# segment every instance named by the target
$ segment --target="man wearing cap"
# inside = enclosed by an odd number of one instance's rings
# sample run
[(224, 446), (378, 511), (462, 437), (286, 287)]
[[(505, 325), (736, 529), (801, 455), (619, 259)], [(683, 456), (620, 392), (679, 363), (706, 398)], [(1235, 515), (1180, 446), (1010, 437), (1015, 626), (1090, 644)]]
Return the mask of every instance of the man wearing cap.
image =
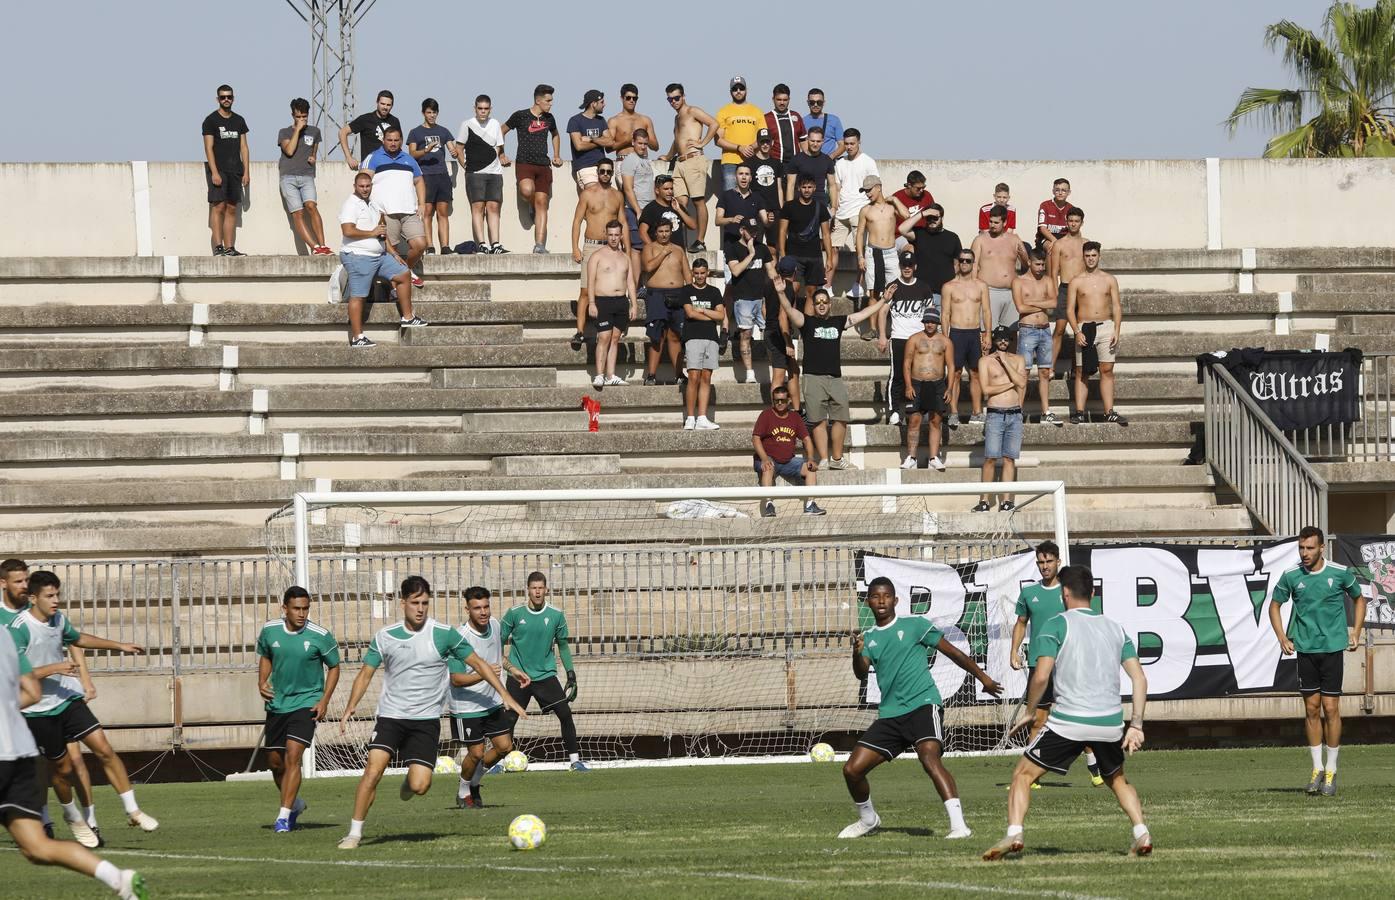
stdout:
[[(851, 127), (844, 134), (845, 155), (835, 161), (834, 172), (838, 187), (838, 200), (832, 225), (832, 237), (835, 248), (840, 251), (853, 249), (859, 214), (869, 201), (867, 195), (861, 190), (869, 176), (879, 176), (877, 163), (870, 155), (862, 151), (860, 130)], [(855, 282), (849, 296), (860, 297), (863, 293), (861, 283)], [(894, 232), (894, 221), (891, 226)]]
[(764, 116), (755, 105), (747, 101), (747, 85), (743, 76), (738, 75), (731, 78), (729, 84), (731, 102), (720, 108), (716, 116), (717, 124), (716, 143), (723, 151), (721, 159), (723, 178), (723, 190), (732, 190), (736, 184), (736, 165), (755, 156), (757, 131), (764, 125)]
[[(861, 287), (875, 299), (880, 297), (895, 277), (898, 267), (898, 259), (895, 247), (895, 210), (883, 195), (882, 181), (877, 174), (866, 175), (856, 192), (866, 200), (858, 215), (855, 235), (855, 249)], [(877, 332), (874, 326), (862, 335), (865, 340), (876, 339)]]
[(904, 379), (904, 355), (907, 341), (923, 329), (922, 319), (925, 312), (934, 308), (931, 292), (928, 285), (917, 277), (916, 255), (904, 251), (899, 258), (899, 276), (883, 293), (888, 305), (879, 317), (879, 348), (884, 351), (890, 346), (891, 351), (890, 368), (886, 390), (888, 423), (894, 425), (900, 424), (906, 386)]
[(796, 112), (790, 110), (790, 89), (787, 84), (781, 83), (774, 86), (772, 94), (773, 109), (765, 113), (765, 126), (772, 138), (771, 156), (782, 162), (787, 162), (798, 152), (799, 146), (805, 135), (805, 127), (802, 117)]
[(674, 81), (665, 88), (666, 98), (675, 113), (673, 143), (668, 152), (660, 156), (660, 161), (673, 161), (674, 191), (679, 207), (687, 207), (689, 198), (693, 199), (696, 209), (696, 238), (689, 250), (696, 253), (706, 249), (702, 242), (706, 232), (708, 215), (705, 203), (709, 171), (702, 149), (716, 136), (717, 121), (703, 110), (686, 102), (684, 86)]
[(913, 208), (908, 216), (898, 224), (898, 233), (902, 238), (912, 241), (918, 265), (918, 276), (926, 281), (932, 291), (935, 304), (943, 310), (941, 303), (943, 286), (956, 276), (956, 261), (963, 247), (958, 234), (944, 228), (944, 208), (939, 204), (934, 202)]
[(607, 129), (607, 121), (601, 114), (605, 104), (604, 94), (600, 90), (591, 89), (586, 92), (579, 108), (581, 112), (574, 115), (568, 121), (567, 130), (572, 146), (572, 169), (579, 190), (597, 181), (596, 167), (601, 160), (606, 158), (606, 150), (614, 146), (614, 139)]
[[(891, 199), (897, 213), (897, 225), (899, 229), (903, 222), (918, 211), (924, 211), (935, 203), (933, 196), (926, 188), (926, 176), (918, 170), (912, 170), (907, 176), (903, 188), (893, 193)], [(923, 231), (929, 224), (922, 214), (911, 226), (916, 232)], [(900, 237), (898, 241), (898, 249), (911, 238)]]
[(940, 458), (941, 428), (947, 407), (947, 370), (953, 350), (948, 340), (939, 330), (940, 312), (930, 307), (922, 314), (922, 329), (906, 341), (903, 379), (908, 417), (906, 436), (906, 454), (901, 469), (916, 469), (920, 427), (926, 416), (929, 423), (928, 435), (929, 467), (942, 472), (946, 467)]
[[(983, 483), (993, 483), (998, 460), (1002, 461), (1002, 481), (1014, 481), (1016, 461), (1020, 454), (1023, 427), (1022, 406), (1027, 379), (1023, 357), (1009, 351), (1014, 336), (1012, 327), (1000, 325), (992, 330), (993, 351), (980, 358), (978, 365), (979, 381), (987, 407), (982, 474)], [(992, 510), (991, 494), (983, 494), (972, 511), (979, 512)], [(1015, 505), (1011, 494), (1001, 494), (998, 510), (1011, 511)]]
[[(784, 174), (784, 163), (773, 155), (772, 144), (772, 133), (767, 129), (760, 129), (756, 136), (757, 152), (749, 161), (752, 166), (752, 190), (761, 195), (767, 209), (777, 213), (786, 199), (783, 192)], [(773, 248), (774, 242), (772, 229), (768, 242)]]

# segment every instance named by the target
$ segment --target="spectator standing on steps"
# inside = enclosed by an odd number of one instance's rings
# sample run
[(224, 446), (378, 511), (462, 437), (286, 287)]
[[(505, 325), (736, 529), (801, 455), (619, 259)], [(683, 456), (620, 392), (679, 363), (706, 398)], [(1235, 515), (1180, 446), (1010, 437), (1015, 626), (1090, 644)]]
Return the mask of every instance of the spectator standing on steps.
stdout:
[[(987, 407), (984, 431), (985, 439), (981, 480), (986, 484), (994, 482), (998, 460), (1002, 462), (1002, 480), (1008, 482), (1015, 480), (1016, 462), (1020, 454), (1023, 425), (1022, 407), (1028, 375), (1022, 357), (1012, 352), (1013, 330), (1010, 326), (998, 325), (992, 331), (993, 351), (979, 359), (979, 380)], [(1011, 494), (1000, 494), (998, 510), (1009, 511), (1016, 508)], [(980, 512), (992, 509), (991, 494), (984, 494), (972, 511)]]
[(696, 231), (692, 245), (684, 245), (676, 230), (673, 239), (693, 252), (704, 252), (708, 217), (706, 198), (709, 174), (708, 162), (704, 154), (704, 147), (715, 138), (718, 126), (716, 120), (702, 109), (687, 103), (683, 85), (675, 82), (666, 86), (666, 99), (675, 113), (673, 142), (668, 152), (658, 157), (660, 161), (672, 161), (672, 178), (678, 207), (686, 207), (690, 197), (695, 205)]
[(946, 377), (953, 350), (947, 338), (939, 330), (940, 312), (932, 307), (922, 313), (922, 330), (906, 341), (903, 375), (908, 424), (906, 435), (906, 454), (901, 469), (916, 469), (920, 426), (928, 416), (928, 465), (938, 471), (944, 471), (946, 467), (940, 458), (941, 428), (947, 407), (948, 382)]
[(641, 126), (628, 136), (630, 144), (627, 152), (618, 157), (616, 182), (625, 200), (624, 209), (634, 273), (639, 271), (642, 242), (639, 225), (639, 217), (647, 206), (653, 202), (655, 194), (655, 176), (649, 154), (650, 132)]
[(1066, 307), (1070, 282), (1085, 270), (1082, 249), (1086, 239), (1082, 233), (1084, 211), (1078, 207), (1072, 207), (1067, 214), (1067, 231), (1050, 244), (1047, 262), (1047, 274), (1057, 286), (1056, 323), (1053, 335), (1052, 360), (1059, 359), (1067, 323)]
[[(774, 274), (774, 263), (768, 247), (759, 237), (763, 230), (747, 222), (739, 227), (740, 240), (729, 249), (727, 264), (731, 279), (731, 291), (735, 321), (738, 330), (737, 355), (745, 372), (743, 382), (749, 384), (756, 383), (752, 352), (752, 338), (755, 331), (766, 332), (768, 321), (765, 312), (766, 294), (770, 289), (771, 279)], [(778, 321), (772, 327), (779, 329)]]
[(974, 275), (988, 285), (993, 324), (1012, 326), (1018, 321), (1018, 314), (1012, 298), (1012, 284), (1019, 262), (1025, 266), (1027, 262), (1025, 246), (1016, 236), (1006, 230), (1007, 208), (1002, 206), (993, 206), (989, 218), (989, 230), (976, 236), (971, 245), (976, 261)]
[(667, 221), (671, 228), (670, 240), (681, 248), (686, 235), (696, 228), (696, 221), (686, 208), (675, 199), (675, 178), (662, 172), (654, 177), (654, 200), (642, 208), (639, 220), (639, 230), (642, 248), (656, 241), (656, 227), (661, 220)]
[(596, 373), (592, 383), (595, 388), (627, 384), (615, 372), (619, 346), (627, 331), (630, 323), (639, 313), (634, 287), (635, 281), (629, 255), (623, 244), (623, 227), (617, 219), (610, 219), (604, 227), (605, 244), (589, 256), (583, 264), (584, 284), (580, 305), (589, 312), (596, 324)]
[(1067, 303), (1067, 315), (1071, 329), (1075, 335), (1075, 405), (1070, 416), (1071, 424), (1079, 424), (1089, 421), (1084, 410), (1088, 394), (1087, 378), (1098, 368), (1101, 398), (1105, 411), (1103, 422), (1127, 426), (1128, 420), (1116, 412), (1114, 406), (1115, 385), (1114, 368), (1121, 331), (1122, 313), (1117, 279), (1099, 267), (1101, 246), (1097, 241), (1083, 243), (1082, 254), (1085, 271), (1070, 282)]
[(932, 292), (933, 300), (937, 308), (941, 308), (943, 286), (956, 277), (957, 259), (963, 247), (958, 234), (944, 228), (944, 209), (940, 204), (932, 202), (913, 209), (898, 225), (898, 234), (912, 242), (917, 261), (917, 276), (926, 281)]
[(1060, 427), (1065, 423), (1052, 413), (1049, 406), (1049, 388), (1054, 365), (1051, 314), (1056, 305), (1055, 282), (1046, 273), (1045, 253), (1039, 248), (1034, 248), (1029, 254), (1030, 262), (1028, 272), (1013, 281), (1013, 300), (1020, 317), (1018, 324), (1018, 349), (1029, 372), (1035, 365), (1038, 377), (1038, 395), (1042, 423)]
[(832, 160), (838, 160), (845, 153), (843, 124), (838, 116), (825, 112), (826, 100), (824, 92), (818, 88), (811, 88), (807, 95), (809, 112), (804, 118), (806, 129), (818, 128), (821, 133), (820, 151)]
[(309, 102), (301, 97), (291, 101), (292, 125), (278, 130), (278, 169), (280, 192), (292, 219), (293, 229), (312, 255), (332, 255), (332, 251), (325, 243), (323, 223), (318, 208), (315, 180), (316, 159), (322, 138), (320, 128), (308, 124)]
[(578, 112), (568, 120), (567, 130), (572, 150), (572, 171), (579, 191), (597, 181), (597, 166), (607, 158), (606, 152), (615, 143), (607, 127), (607, 121), (602, 114), (606, 102), (602, 91), (591, 89), (586, 92)]
[(244, 256), (234, 246), (237, 223), (237, 210), (243, 199), (244, 190), (249, 183), (250, 171), (247, 140), (248, 127), (244, 119), (232, 109), (235, 95), (232, 87), (224, 83), (217, 90), (218, 108), (203, 120), (202, 127), (210, 224), (214, 246), (213, 256)]
[[(560, 137), (555, 119), (551, 113), (554, 90), (551, 85), (540, 84), (535, 87), (532, 106), (515, 112), (507, 119), (502, 128), (503, 138), (511, 131), (518, 131), (515, 159), (515, 172), (519, 195), (525, 203), (531, 205), (535, 242), (532, 253), (546, 254), (548, 207), (553, 188), (553, 169), (562, 166)], [(501, 148), (499, 159), (503, 167), (511, 164)], [(549, 157), (549, 139), (552, 151)]]
[(654, 241), (646, 244), (641, 255), (643, 273), (646, 278), (646, 334), (648, 341), (644, 386), (656, 385), (658, 365), (665, 348), (676, 377), (682, 372), (679, 361), (684, 320), (684, 290), (692, 279), (686, 253), (680, 245), (672, 242), (672, 228), (667, 219), (661, 219), (652, 230)]
[[(394, 249), (405, 240), (408, 245), (407, 266), (415, 270), (428, 245), (424, 222), (426, 217), (426, 193), (420, 167), (403, 146), (403, 137), (400, 127), (390, 127), (383, 133), (383, 146), (362, 162), (362, 170), (373, 176), (373, 198), (383, 211), (387, 229), (386, 240)], [(412, 274), (413, 287), (420, 288), (425, 285), (421, 277)]]
[(806, 299), (812, 298), (814, 290), (827, 284), (831, 279), (836, 259), (831, 239), (830, 225), (831, 217), (828, 207), (816, 198), (816, 184), (812, 177), (806, 174), (799, 176), (795, 199), (787, 202), (780, 212), (777, 243), (780, 259), (793, 258), (797, 265), (794, 278), (802, 284)]
[(421, 170), (425, 188), (425, 201), (423, 221), (427, 244), (426, 253), (434, 252), (430, 244), (433, 218), (435, 219), (440, 251), (444, 255), (454, 253), (449, 231), (449, 218), (453, 195), (453, 188), (446, 164), (447, 149), (455, 145), (455, 139), (449, 130), (438, 124), (439, 106), (434, 98), (426, 98), (422, 103), (423, 124), (412, 129), (407, 138), (409, 151)]
[(890, 347), (891, 353), (886, 393), (888, 424), (897, 425), (902, 421), (901, 410), (906, 386), (904, 379), (904, 360), (907, 341), (923, 329), (923, 316), (926, 311), (934, 308), (930, 286), (918, 278), (916, 256), (910, 252), (903, 252), (899, 258), (899, 276), (880, 294), (886, 302), (878, 320), (878, 347), (884, 353)]
[(462, 123), (459, 132), (461, 139), (450, 150), (464, 168), (466, 193), (471, 211), (473, 237), (481, 253), (500, 254), (506, 252), (500, 241), (500, 214), (503, 192), (503, 168), (510, 164), (504, 154), (504, 139), (500, 123), (492, 117), (492, 100), (488, 95), (480, 94), (474, 100), (474, 115)]
[[(875, 178), (879, 187), (881, 182), (876, 161), (861, 149), (861, 133), (853, 127), (845, 132), (845, 154), (835, 162), (835, 178), (838, 184), (838, 205), (834, 208), (831, 235), (836, 251), (852, 250), (860, 261), (862, 255), (856, 244), (860, 212), (869, 205), (869, 179)], [(868, 294), (859, 278), (855, 280), (848, 296), (860, 299)], [(894, 219), (887, 224), (888, 235), (894, 234)], [(893, 246), (888, 248), (888, 252), (895, 253)]]
[(633, 137), (636, 131), (643, 129), (650, 138), (650, 146), (654, 145), (651, 137), (656, 133), (654, 123), (648, 115), (638, 113), (636, 109), (639, 96), (637, 86), (631, 83), (625, 83), (621, 88), (622, 112), (609, 120), (609, 128), (612, 138), (617, 163), (634, 152)]
[[(608, 223), (623, 219), (623, 197), (613, 186), (615, 165), (610, 159), (604, 158), (595, 168), (597, 179), (579, 192), (571, 229), (571, 260), (581, 265), (580, 291), (576, 311), (576, 333), (573, 337), (573, 343), (584, 334), (588, 306), (587, 302), (588, 274), (587, 260), (608, 242)], [(627, 230), (622, 235), (622, 249), (628, 256), (630, 249)], [(585, 246), (582, 242), (582, 222), (585, 222)]]
[(772, 88), (772, 110), (765, 113), (764, 128), (772, 137), (770, 156), (782, 163), (786, 162), (796, 154), (805, 134), (805, 127), (802, 117), (796, 112), (790, 110), (790, 90), (788, 85), (781, 83)]
[(1010, 201), (1010, 186), (1004, 183), (995, 184), (993, 200), (983, 205), (979, 210), (978, 223), (978, 232), (986, 232), (990, 230), (990, 217), (994, 206), (1002, 206), (1006, 211), (1006, 230), (1015, 233), (1017, 221), (1015, 208)]
[[(791, 410), (789, 390), (783, 386), (776, 386), (771, 391), (772, 405), (759, 415), (753, 428), (754, 468), (762, 487), (772, 487), (777, 476), (797, 486), (816, 486), (818, 465), (814, 460), (809, 432), (801, 416)], [(773, 517), (777, 514), (773, 500), (766, 499), (761, 506), (761, 517)], [(804, 504), (804, 514), (819, 516), (826, 512), (811, 500)], [(797, 452), (802, 447), (802, 455)]]
[(813, 198), (829, 210), (830, 216), (839, 203), (839, 187), (835, 172), (835, 161), (820, 151), (823, 141), (822, 128), (814, 127), (807, 132), (803, 148), (785, 167), (785, 192), (786, 202), (795, 197), (799, 180), (809, 177), (815, 185)]
[(400, 314), (400, 328), (425, 326), (428, 322), (413, 313), (411, 272), (394, 244), (384, 244), (387, 229), (382, 206), (372, 200), (373, 175), (362, 170), (355, 176), (352, 193), (342, 205), (339, 219), (343, 239), (340, 256), (348, 281), (349, 347), (368, 348), (377, 345), (364, 334), (363, 303), (371, 294), (375, 281), (379, 279), (390, 282), (394, 299)]
[(721, 159), (724, 192), (736, 188), (736, 167), (741, 163), (749, 161), (756, 153), (756, 134), (765, 124), (764, 116), (758, 108), (747, 100), (748, 91), (744, 76), (733, 76), (729, 83), (731, 102), (720, 108), (716, 116), (717, 124), (716, 142), (723, 151)]
[(698, 258), (691, 265), (692, 282), (685, 292), (683, 337), (684, 341), (684, 356), (688, 379), (685, 389), (685, 417), (684, 430), (715, 430), (721, 427), (708, 418), (707, 413), (711, 390), (711, 377), (718, 364), (720, 333), (726, 329), (727, 315), (721, 291), (707, 283), (709, 268), (706, 260)]
[[(388, 128), (395, 127), (400, 129), (400, 122), (391, 112), (394, 105), (394, 98), (391, 91), (383, 90), (378, 92), (374, 110), (360, 115), (340, 130), (339, 141), (346, 163), (350, 170), (358, 170), (361, 160), (365, 159), (382, 146), (383, 138)], [(360, 157), (354, 157), (348, 145), (348, 138), (351, 133), (359, 138)]]
[[(763, 198), (766, 208), (777, 212), (783, 205), (784, 163), (772, 155), (772, 137), (770, 131), (763, 129), (757, 132), (757, 153), (750, 161), (753, 173), (752, 189)], [(767, 233), (773, 235), (773, 229), (767, 229)], [(768, 241), (772, 246), (774, 241)]]

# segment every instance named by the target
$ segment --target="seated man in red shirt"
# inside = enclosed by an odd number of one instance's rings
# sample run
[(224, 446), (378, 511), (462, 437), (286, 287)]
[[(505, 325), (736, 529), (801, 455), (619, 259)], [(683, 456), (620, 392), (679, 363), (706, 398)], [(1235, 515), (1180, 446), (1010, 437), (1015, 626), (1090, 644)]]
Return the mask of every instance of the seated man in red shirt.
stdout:
[[(777, 475), (796, 485), (815, 486), (817, 465), (809, 432), (801, 416), (790, 410), (790, 391), (782, 385), (771, 390), (772, 406), (760, 414), (753, 428), (754, 468), (763, 487), (773, 486)], [(804, 514), (820, 516), (826, 512), (810, 499), (804, 506)], [(762, 502), (761, 517), (774, 517), (776, 513), (773, 499)], [(795, 450), (802, 444), (803, 455), (798, 455)]]

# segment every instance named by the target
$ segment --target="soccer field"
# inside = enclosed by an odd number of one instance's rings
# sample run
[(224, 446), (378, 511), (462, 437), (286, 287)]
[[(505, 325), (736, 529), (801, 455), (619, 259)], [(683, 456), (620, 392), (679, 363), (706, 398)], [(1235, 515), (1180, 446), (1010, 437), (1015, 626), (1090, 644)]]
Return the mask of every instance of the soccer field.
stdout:
[[(1008, 757), (950, 760), (974, 835), (969, 841), (944, 841), (945, 810), (914, 760), (899, 760), (872, 773), (873, 795), (885, 830), (867, 838), (840, 842), (836, 833), (855, 818), (837, 763), (525, 773), (486, 777), (484, 811), (454, 809), (454, 776), (438, 777), (430, 794), (407, 803), (397, 799), (398, 776), (385, 777), (358, 852), (339, 852), (334, 845), (346, 829), (355, 779), (308, 781), (301, 795), (311, 804), (296, 833), (272, 834), (276, 798), (269, 782), (156, 785), (141, 788), (142, 806), (163, 822), (151, 835), (123, 827), (110, 788), (99, 788), (98, 805), (113, 862), (142, 869), (155, 897), (319, 896), (341, 898), (728, 896), (922, 896), (926, 894), (1072, 897), (1389, 896), (1395, 877), (1389, 834), (1395, 791), (1395, 755), (1389, 745), (1343, 748), (1337, 798), (1306, 797), (1301, 790), (1308, 769), (1304, 748), (1139, 753), (1129, 764), (1157, 846), (1151, 859), (1129, 859), (1129, 827), (1107, 788), (1091, 788), (1082, 764), (1034, 793), (1023, 858), (990, 864), (977, 857), (1005, 828), (1006, 779), (1015, 760)], [(108, 896), (93, 883), (66, 872), (25, 865), (7, 841), (0, 852), (5, 898)], [(511, 851), (505, 837), (509, 820), (522, 813), (537, 814), (549, 825), (547, 845), (534, 852)]]

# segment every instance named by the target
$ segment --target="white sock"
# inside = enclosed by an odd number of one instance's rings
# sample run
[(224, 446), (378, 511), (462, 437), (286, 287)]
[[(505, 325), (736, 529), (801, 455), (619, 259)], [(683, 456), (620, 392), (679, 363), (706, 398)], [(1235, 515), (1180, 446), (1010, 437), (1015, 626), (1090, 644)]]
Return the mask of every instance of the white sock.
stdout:
[(957, 797), (949, 800), (944, 801), (944, 806), (949, 817), (950, 821), (951, 829), (956, 829), (967, 828), (963, 815), (961, 802)]
[(1011, 838), (1013, 837), (1022, 836), (1024, 833), (1024, 829), (1022, 825), (1014, 825), (1010, 824), (1007, 828), (1007, 837)]
[(84, 807), (84, 817), (88, 825), (94, 829), (98, 827), (98, 825), (95, 814), (95, 805), (89, 805)]
[(872, 824), (879, 820), (870, 797), (866, 801), (858, 802), (855, 801), (855, 805), (858, 811), (860, 821), (866, 824)]
[(361, 837), (363, 832), (364, 820), (352, 820), (351, 818), (349, 835), (355, 837)]
[(1141, 823), (1133, 826), (1133, 835), (1135, 839), (1149, 833), (1146, 824)]
[(1088, 767), (1097, 765), (1097, 760), (1093, 751), (1086, 751), (1085, 758)]
[[(457, 792), (457, 798), (463, 798), (469, 795), (470, 780), (462, 778), (458, 781)], [(476, 771), (483, 767), (477, 765)]]
[(1308, 747), (1312, 761), (1312, 768), (1315, 770), (1320, 770), (1323, 768), (1322, 755), (1322, 744)]
[(84, 822), (82, 814), (74, 800), (68, 803), (60, 803), (64, 816), (65, 821), (70, 823), (77, 822)]
[(126, 812), (129, 815), (139, 811), (139, 808), (135, 798), (134, 789), (118, 794)]
[(1329, 746), (1326, 749), (1326, 761), (1325, 772), (1335, 774), (1337, 770), (1337, 764), (1339, 747)]
[(579, 762), (579, 753), (569, 753), (569, 762), (574, 763)]
[(468, 783), (473, 787), (478, 787), (486, 773), (488, 767), (485, 766), (481, 760), (476, 766)]
[(284, 819), (288, 819), (291, 813), (291, 809), (283, 806), (278, 809), (277, 820)]
[(113, 863), (103, 860), (99, 864), (94, 873), (93, 877), (111, 889), (119, 892), (121, 888), (121, 871)]

